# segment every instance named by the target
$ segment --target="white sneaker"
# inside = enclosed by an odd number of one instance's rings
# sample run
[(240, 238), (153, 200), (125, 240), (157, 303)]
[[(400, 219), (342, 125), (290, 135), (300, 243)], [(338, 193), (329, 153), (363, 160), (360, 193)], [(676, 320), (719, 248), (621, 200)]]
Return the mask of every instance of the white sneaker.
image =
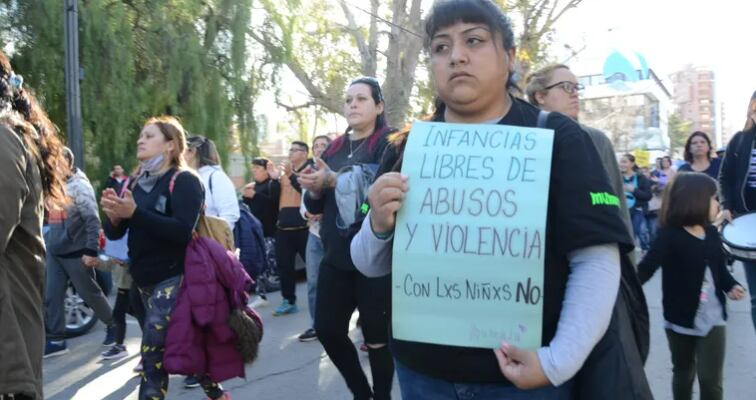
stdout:
[(258, 295), (254, 295), (250, 300), (249, 304), (252, 308), (256, 309), (266, 307), (270, 305), (270, 303), (267, 299), (262, 297)]

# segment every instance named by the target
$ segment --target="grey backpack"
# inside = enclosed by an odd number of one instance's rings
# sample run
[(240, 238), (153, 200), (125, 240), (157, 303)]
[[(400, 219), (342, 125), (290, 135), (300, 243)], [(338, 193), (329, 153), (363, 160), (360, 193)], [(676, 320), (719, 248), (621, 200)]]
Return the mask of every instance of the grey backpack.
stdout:
[(341, 235), (346, 237), (350, 237), (358, 231), (369, 209), (368, 198), (368, 191), (370, 186), (376, 178), (376, 174), (379, 164), (355, 164), (341, 168), (337, 174), (335, 189), (335, 199), (339, 213), (336, 219), (336, 225)]

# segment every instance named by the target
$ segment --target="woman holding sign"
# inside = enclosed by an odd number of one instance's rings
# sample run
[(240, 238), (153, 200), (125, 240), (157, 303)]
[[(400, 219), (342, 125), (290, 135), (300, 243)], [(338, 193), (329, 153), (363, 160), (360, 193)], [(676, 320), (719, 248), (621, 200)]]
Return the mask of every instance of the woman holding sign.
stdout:
[[(386, 136), (391, 131), (386, 125), (384, 114), (384, 100), (378, 81), (371, 77), (362, 77), (351, 82), (345, 94), (344, 115), (349, 125), (345, 134), (335, 139), (316, 162), (316, 170), (309, 169), (300, 174), (299, 181), (307, 191), (304, 200), (308, 213), (322, 215), (320, 232), (324, 252), (318, 278), (315, 313), (315, 331), (326, 352), (344, 378), (355, 399), (389, 399), (393, 381), (394, 365), (388, 346), (388, 318), (390, 277), (367, 278), (354, 267), (349, 252), (350, 241), (365, 215), (367, 186), (371, 183), (387, 144)], [(355, 348), (349, 337), (349, 322), (356, 307), (359, 310), (373, 378), (372, 389), (363, 371)]]
[[(574, 396), (572, 381), (609, 326), (620, 280), (620, 253), (633, 247), (620, 215), (619, 203), (605, 174), (594, 173), (604, 167), (590, 138), (573, 119), (553, 112), (545, 118), (545, 127), (554, 131), (549, 168), (531, 164), (534, 177), (542, 172), (550, 190), (503, 196), (517, 206), (517, 213), (533, 214), (545, 220), (542, 296), (531, 296), (531, 300), (542, 302), (541, 330), (532, 349), (519, 348), (509, 342), (496, 342), (495, 346), (453, 345), (433, 340), (432, 335), (413, 341), (396, 337), (401, 321), (396, 319), (398, 297), (407, 294), (423, 296), (422, 282), (408, 290), (401, 280), (392, 282), (393, 318), (391, 344), (403, 399), (456, 399), (462, 397), (480, 399), (568, 399)], [(455, 124), (447, 132), (459, 132), (468, 123), (470, 132), (493, 132), (481, 124), (509, 125), (500, 131), (522, 132), (528, 139), (533, 132), (551, 140), (552, 135), (529, 129), (538, 125), (539, 109), (510, 95), (506, 89), (514, 87), (512, 76), (515, 64), (514, 36), (508, 17), (490, 0), (437, 0), (426, 19), (426, 45), (438, 99), (432, 120), (438, 129), (445, 130), (443, 122)], [(392, 145), (384, 156), (378, 178), (369, 191), (371, 211), (350, 246), (354, 264), (365, 276), (386, 276), (404, 260), (406, 241), (392, 250), (393, 240), (408, 230), (401, 218), (406, 219), (424, 213), (423, 195), (414, 203), (407, 202), (410, 187), (419, 186), (427, 176), (440, 177), (438, 171), (408, 176), (399, 172), (403, 166), (417, 165), (427, 155), (423, 149), (424, 138), (413, 129), (391, 136)], [(465, 168), (463, 175), (443, 182), (449, 190), (488, 178), (504, 193), (511, 184), (509, 170), (488, 169), (499, 162), (477, 158), (483, 167)], [(470, 317), (463, 312), (452, 315), (453, 301), (447, 301), (448, 309), (433, 316), (451, 323), (437, 325), (439, 338), (449, 330), (458, 329), (452, 319), (466, 320)], [(438, 269), (438, 247), (435, 255), (431, 245), (426, 251), (411, 268), (419, 277), (424, 271)], [(455, 298), (469, 296), (467, 288), (455, 293), (454, 284), (435, 285), (432, 294)], [(488, 218), (493, 225), (507, 225), (510, 212), (502, 211), (505, 217), (474, 216), (477, 207), (469, 206), (471, 225)], [(482, 253), (470, 254), (466, 247), (456, 275), (464, 276)], [(501, 255), (494, 263), (504, 275), (517, 262), (510, 246), (508, 255)], [(494, 298), (508, 298), (506, 286), (492, 292)], [(479, 142), (478, 148), (502, 143), (499, 139)], [(489, 318), (507, 318), (506, 304), (501, 301), (501, 314)], [(530, 202), (541, 202), (548, 192), (542, 209), (533, 210)], [(444, 151), (459, 147), (456, 138)], [(525, 140), (520, 151), (529, 150)], [(489, 246), (478, 240), (478, 248)], [(514, 286), (508, 292), (515, 296)], [(414, 317), (425, 317), (419, 311)], [(519, 321), (508, 321), (516, 327)]]

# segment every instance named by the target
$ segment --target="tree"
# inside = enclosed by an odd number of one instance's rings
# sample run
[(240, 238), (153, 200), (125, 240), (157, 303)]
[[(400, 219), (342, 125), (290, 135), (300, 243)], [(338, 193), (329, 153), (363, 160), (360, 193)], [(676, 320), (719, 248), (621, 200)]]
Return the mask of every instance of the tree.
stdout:
[(670, 154), (681, 154), (684, 150), (685, 144), (691, 132), (692, 122), (683, 120), (677, 113), (670, 115), (668, 119), (668, 133), (670, 140)]
[[(112, 164), (133, 164), (136, 137), (145, 119), (151, 115), (168, 114), (178, 116), (190, 133), (206, 135), (214, 140), (223, 155), (234, 145), (248, 157), (256, 152), (256, 125), (254, 115), (254, 101), (259, 91), (266, 60), (251, 60), (249, 56), (251, 41), (247, 33), (252, 17), (252, 0), (80, 0), (80, 46), (82, 109), (88, 172), (95, 179), (104, 176)], [(59, 0), (0, 0), (0, 15), (11, 17), (0, 25), (0, 38), (12, 41), (12, 63), (41, 98), (53, 121), (60, 127), (66, 127), (63, 70), (63, 6)], [(238, 140), (228, 140), (231, 134), (238, 136)]]
[(518, 18), (520, 33), (517, 42), (520, 78), (525, 78), (533, 69), (538, 67), (544, 62), (549, 60), (547, 49), (551, 43), (555, 23), (570, 10), (578, 7), (583, 0), (568, 0), (564, 1), (556, 0), (497, 0), (504, 9), (510, 9)]
[[(286, 0), (282, 3), (269, 0), (258, 0), (267, 17), (250, 29), (250, 35), (270, 54), (275, 54), (274, 61), (286, 66), (309, 94), (309, 98), (285, 105), (280, 99), (279, 104), (290, 112), (309, 107), (318, 107), (330, 113), (341, 113), (343, 91), (348, 78), (364, 75), (385, 77), (382, 85), (386, 102), (386, 114), (389, 125), (400, 126), (413, 114), (427, 113), (432, 103), (432, 94), (428, 74), (418, 74), (418, 66), (424, 64), (421, 55), (423, 43), (424, 20), (421, 0), (393, 0), (385, 3), (375, 0), (358, 4), (354, 1), (338, 0), (337, 5), (323, 1)], [(516, 1), (496, 0), (499, 4), (514, 17), (516, 26), (522, 27), (522, 33), (517, 40), (520, 77), (526, 76), (530, 69), (547, 59), (546, 51), (554, 25), (565, 13), (579, 5), (582, 0), (570, 0), (565, 3), (559, 0), (520, 0)], [(343, 23), (333, 21), (333, 15), (343, 15)], [(361, 25), (358, 17), (368, 22)]]

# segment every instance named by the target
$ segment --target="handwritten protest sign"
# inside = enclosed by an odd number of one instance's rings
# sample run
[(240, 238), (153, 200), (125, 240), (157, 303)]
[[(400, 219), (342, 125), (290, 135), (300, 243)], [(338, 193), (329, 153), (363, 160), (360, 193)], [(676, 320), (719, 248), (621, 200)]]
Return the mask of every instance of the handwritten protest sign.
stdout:
[(415, 122), (410, 133), (403, 160), (402, 173), (409, 176), (410, 191), (398, 216), (393, 249), (392, 302), (393, 333), (396, 339), (469, 347), (496, 348), (504, 340), (517, 346), (534, 349), (541, 345), (545, 235), (553, 135), (552, 130), (489, 124), (482, 125)]

